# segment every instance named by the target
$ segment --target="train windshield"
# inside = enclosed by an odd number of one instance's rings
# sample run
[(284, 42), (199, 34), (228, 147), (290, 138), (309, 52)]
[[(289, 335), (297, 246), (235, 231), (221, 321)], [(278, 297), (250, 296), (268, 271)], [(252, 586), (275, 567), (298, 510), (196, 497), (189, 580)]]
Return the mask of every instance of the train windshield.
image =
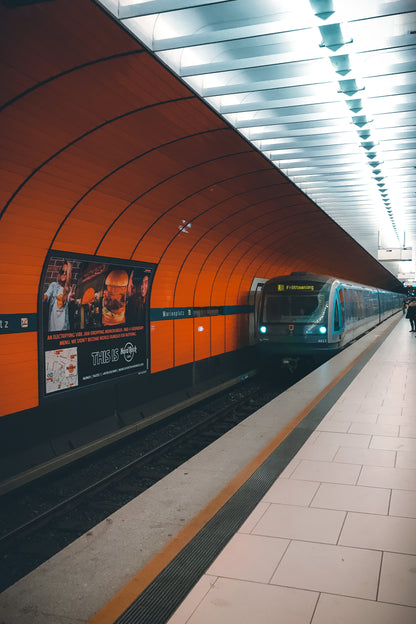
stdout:
[(262, 317), (262, 322), (270, 323), (277, 322), (290, 322), (296, 320), (302, 322), (312, 322), (323, 315), (328, 297), (328, 288), (325, 283), (291, 284), (286, 283), (282, 284), (270, 284), (264, 293), (264, 303)]

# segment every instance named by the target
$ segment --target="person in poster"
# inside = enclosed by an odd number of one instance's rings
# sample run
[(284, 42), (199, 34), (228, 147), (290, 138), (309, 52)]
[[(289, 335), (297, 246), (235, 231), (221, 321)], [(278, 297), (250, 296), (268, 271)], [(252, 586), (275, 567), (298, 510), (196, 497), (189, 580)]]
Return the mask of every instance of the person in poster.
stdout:
[(146, 317), (146, 308), (147, 296), (149, 285), (149, 277), (146, 273), (140, 279), (135, 275), (135, 271), (132, 271), (129, 281), (127, 293), (126, 318), (126, 323), (131, 326), (138, 325), (144, 325)]
[(51, 283), (43, 297), (43, 300), (48, 302), (48, 331), (52, 332), (57, 331), (67, 331), (70, 329), (69, 314), (69, 305), (74, 299), (74, 292), (71, 286), (72, 274), (72, 264), (64, 258), (58, 276), (58, 280)]

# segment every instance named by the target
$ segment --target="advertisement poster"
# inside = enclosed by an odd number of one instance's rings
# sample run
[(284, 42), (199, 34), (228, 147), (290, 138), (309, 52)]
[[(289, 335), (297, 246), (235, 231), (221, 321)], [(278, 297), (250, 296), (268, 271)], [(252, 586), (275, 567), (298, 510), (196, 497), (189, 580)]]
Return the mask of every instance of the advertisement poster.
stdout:
[(131, 373), (144, 374), (149, 371), (149, 302), (151, 285), (155, 266), (146, 263), (126, 262), (121, 263), (83, 259), (55, 254), (49, 258), (41, 285), (40, 299), (41, 339), (43, 379), (41, 384), (45, 396), (73, 388), (81, 388), (97, 382)]

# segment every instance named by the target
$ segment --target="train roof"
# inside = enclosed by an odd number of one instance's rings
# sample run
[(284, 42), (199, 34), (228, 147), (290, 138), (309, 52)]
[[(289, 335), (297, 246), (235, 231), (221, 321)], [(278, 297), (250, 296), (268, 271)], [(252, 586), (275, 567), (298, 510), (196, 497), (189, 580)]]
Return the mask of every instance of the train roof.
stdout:
[[(280, 281), (303, 280), (308, 280), (322, 283), (338, 281), (340, 284), (344, 284), (349, 286), (353, 286), (372, 289), (372, 290), (382, 292), (391, 292), (369, 285), (358, 283), (351, 280), (345, 279), (338, 277), (326, 275), (321, 275), (309, 272), (296, 271), (289, 274), (281, 275), (271, 278), (266, 283), (266, 284), (270, 282), (275, 283)], [(396, 290), (396, 294), (404, 294), (402, 293), (398, 293)]]
[(308, 272), (292, 272), (291, 274), (276, 276), (267, 281), (274, 281), (272, 282), (280, 281), (284, 281), (296, 279), (297, 280), (311, 280), (321, 282), (325, 282), (329, 280), (336, 280), (337, 278), (329, 276), (324, 275), (320, 275)]

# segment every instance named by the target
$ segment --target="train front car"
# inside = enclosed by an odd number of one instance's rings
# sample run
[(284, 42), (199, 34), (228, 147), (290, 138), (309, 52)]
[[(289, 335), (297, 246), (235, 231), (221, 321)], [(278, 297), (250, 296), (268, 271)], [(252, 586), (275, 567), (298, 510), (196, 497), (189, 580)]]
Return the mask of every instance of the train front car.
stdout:
[[(265, 356), (277, 356), (282, 363), (292, 369), (296, 367), (300, 359), (311, 358), (316, 361), (323, 360), (333, 349), (338, 347), (340, 338), (333, 341), (333, 314), (331, 308), (334, 298), (333, 294), (334, 278), (305, 273), (294, 273), (271, 279), (263, 287), (262, 298), (257, 325), (257, 340), (261, 354)], [(339, 323), (337, 328), (339, 336), (341, 335)]]

